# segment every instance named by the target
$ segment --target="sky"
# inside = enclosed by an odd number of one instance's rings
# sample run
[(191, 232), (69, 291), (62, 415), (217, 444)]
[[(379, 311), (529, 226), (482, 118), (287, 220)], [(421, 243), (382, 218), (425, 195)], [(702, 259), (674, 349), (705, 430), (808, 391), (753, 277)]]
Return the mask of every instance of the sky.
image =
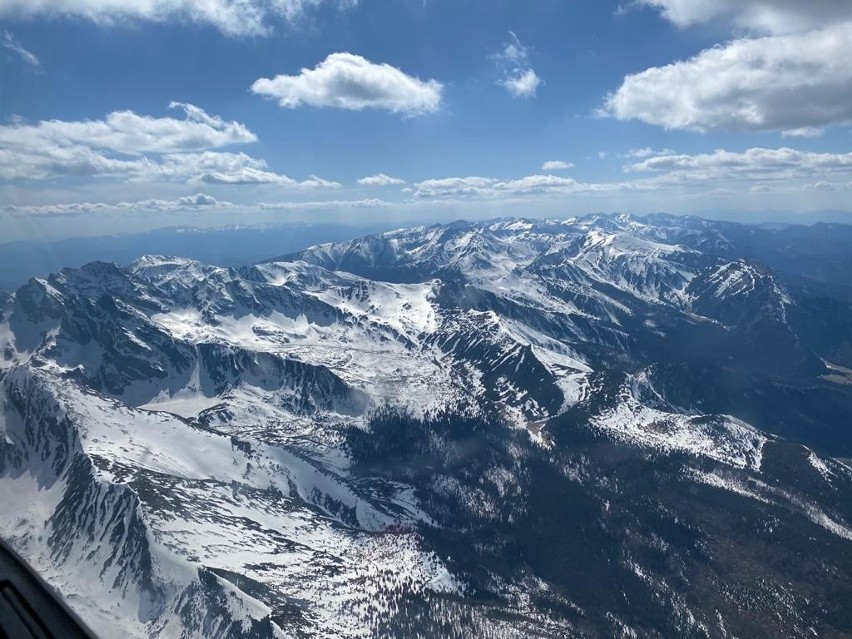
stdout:
[(287, 222), (417, 221), (514, 215), (564, 217), (598, 211), (696, 213), (721, 209), (808, 211), (852, 209), (852, 4), (845, 0), (260, 0), (0, 0), (0, 240), (130, 232), (174, 225), (206, 226)]

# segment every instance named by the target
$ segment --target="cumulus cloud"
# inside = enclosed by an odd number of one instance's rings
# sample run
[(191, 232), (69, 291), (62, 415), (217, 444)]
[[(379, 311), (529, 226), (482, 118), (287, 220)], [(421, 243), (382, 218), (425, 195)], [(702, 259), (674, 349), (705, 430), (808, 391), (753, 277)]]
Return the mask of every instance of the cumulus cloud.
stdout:
[(553, 191), (559, 191), (574, 190), (583, 186), (574, 179), (550, 175), (532, 175), (509, 181), (499, 182), (494, 185), (494, 190), (517, 194), (538, 193)]
[(625, 183), (595, 184), (582, 183), (573, 179), (551, 175), (532, 175), (509, 180), (479, 177), (456, 177), (426, 180), (415, 185), (414, 197), (418, 199), (461, 198), (478, 198), (482, 197), (495, 198), (509, 196), (519, 196), (552, 193), (599, 192), (609, 190), (621, 190), (626, 188)]
[(389, 176), (382, 173), (362, 178), (357, 181), (358, 184), (364, 186), (385, 186), (406, 184), (405, 180), (398, 178)]
[(327, 189), (334, 189), (341, 188), (342, 184), (313, 175), (307, 179), (298, 183), (299, 188), (308, 190)]
[(213, 185), (255, 185), (268, 184), (297, 189), (311, 190), (327, 188), (332, 189), (342, 187), (340, 183), (314, 176), (302, 181), (298, 181), (286, 175), (276, 173), (268, 169), (265, 161), (253, 158), (244, 154), (209, 153), (198, 156), (185, 154), (180, 156), (171, 156), (164, 159), (164, 168), (158, 173), (164, 177), (172, 177), (177, 180), (186, 177), (189, 182)]
[(508, 41), (500, 52), (488, 56), (498, 63), (502, 76), (498, 81), (498, 85), (502, 86), (514, 96), (526, 98), (534, 97), (542, 81), (535, 71), (529, 65), (530, 48), (522, 44), (514, 32), (510, 31)]
[(852, 67), (847, 62), (852, 56), (852, 21), (800, 34), (741, 39), (702, 52), (692, 58), (627, 76), (619, 89), (607, 98), (605, 112), (619, 119), (637, 119), (670, 129), (755, 131), (775, 129), (794, 134), (813, 134), (824, 126), (852, 121)]
[(191, 104), (173, 103), (170, 107), (184, 111), (184, 119), (168, 117), (157, 118), (126, 111), (113, 112), (102, 120), (68, 121), (52, 120), (31, 124), (16, 122), (0, 127), (0, 180), (39, 180), (61, 178), (117, 178), (133, 181), (184, 181), (202, 184), (269, 184), (305, 188), (335, 187), (339, 184), (313, 177), (303, 183), (271, 171), (265, 161), (240, 152), (215, 150), (223, 147), (254, 142), (258, 138), (244, 124), (226, 121)]
[(177, 153), (219, 148), (231, 145), (255, 142), (258, 138), (242, 123), (225, 121), (222, 117), (210, 115), (195, 105), (173, 102), (169, 107), (182, 110), (186, 116), (182, 119), (167, 117), (158, 118), (140, 115), (130, 110), (112, 112), (102, 120), (67, 121), (49, 120), (34, 124), (16, 123), (0, 126), (0, 149), (17, 154), (50, 156), (56, 154), (62, 155), (69, 151), (82, 160), (88, 151), (109, 152), (138, 157), (145, 153)]
[(430, 179), (415, 184), (416, 189), (414, 196), (418, 198), (425, 198), (455, 196), (483, 195), (493, 191), (492, 186), (497, 180), (490, 178), (472, 176), (470, 177), (458, 177)]
[(388, 64), (376, 64), (361, 56), (348, 53), (333, 53), (312, 69), (303, 68), (298, 75), (279, 75), (273, 78), (261, 78), (254, 82), (250, 89), (256, 94), (277, 100), (280, 105), (287, 108), (294, 108), (302, 106), (325, 107), (353, 110), (380, 109), (407, 115), (417, 115), (435, 112), (441, 107), (443, 85), (434, 79), (424, 80), (411, 76)]
[(13, 180), (38, 180), (64, 178), (111, 178), (142, 182), (147, 181), (185, 181), (215, 184), (247, 184), (272, 183), (286, 185), (297, 184), (291, 178), (269, 171), (264, 160), (251, 157), (245, 153), (213, 152), (168, 154), (157, 156), (128, 157), (124, 156), (117, 157), (80, 145), (25, 150), (15, 149), (4, 149), (0, 142), (0, 179)]
[(547, 174), (533, 175), (504, 180), (486, 177), (454, 177), (426, 180), (415, 185), (414, 199), (476, 199), (519, 198), (546, 195), (676, 192), (681, 193), (740, 193), (745, 194), (796, 190), (809, 192), (842, 190), (852, 175), (852, 153), (821, 153), (796, 150), (787, 147), (778, 149), (754, 148), (743, 151), (717, 150), (711, 153), (681, 154), (670, 151), (635, 150), (632, 154), (620, 154), (632, 161), (623, 168), (632, 177), (626, 180), (607, 182), (582, 182), (571, 178)]
[(83, 202), (40, 205), (12, 205), (0, 206), (0, 215), (17, 217), (26, 216), (38, 216), (42, 217), (105, 214), (126, 214), (155, 212), (162, 213), (229, 211), (241, 213), (248, 213), (260, 211), (323, 210), (384, 208), (392, 205), (388, 201), (374, 198), (354, 200), (319, 200), (297, 201), (263, 202), (251, 204), (236, 204), (216, 198), (204, 193), (169, 199), (147, 199), (138, 201), (113, 203), (105, 202)]
[(215, 206), (219, 205), (218, 199), (203, 193), (199, 193), (193, 196), (187, 196), (179, 198), (177, 201), (181, 206)]
[(804, 190), (810, 192), (832, 192), (836, 190), (835, 185), (829, 182), (825, 181), (820, 181), (815, 183), (805, 185)]
[[(204, 184), (217, 185), (232, 185), (275, 184), (281, 186), (297, 186), (297, 181), (285, 175), (278, 174), (267, 169), (265, 162), (251, 158), (244, 154), (228, 157), (230, 155), (218, 153), (198, 168), (204, 171), (199, 173), (191, 167), (191, 163), (182, 163), (181, 170), (174, 173), (178, 175), (186, 175), (192, 181)], [(215, 170), (212, 165), (221, 162), (228, 165)], [(191, 158), (181, 158), (187, 160)]]
[(713, 20), (728, 22), (738, 35), (735, 39), (703, 51), (688, 59), (627, 76), (620, 87), (608, 96), (601, 112), (623, 120), (635, 119), (670, 129), (751, 131), (776, 130), (791, 136), (817, 136), (826, 126), (852, 122), (852, 69), (846, 62), (852, 55), (852, 1), (836, 0), (635, 0), (635, 4), (653, 7), (674, 24), (684, 27)]
[(172, 200), (160, 199), (148, 199), (139, 201), (114, 203), (96, 202), (61, 203), (55, 204), (18, 206), (10, 205), (0, 208), (3, 213), (18, 216), (26, 215), (33, 216), (65, 216), (96, 213), (112, 213), (149, 212), (198, 211), (234, 207), (230, 202), (218, 200), (212, 196), (202, 193), (181, 197)]
[(823, 129), (816, 127), (801, 127), (794, 129), (789, 129), (782, 131), (782, 136), (787, 137), (818, 137), (822, 135)]
[(852, 4), (844, 0), (646, 0), (637, 0), (638, 4), (649, 6), (660, 10), (666, 18), (678, 26), (685, 27), (717, 19), (726, 20), (739, 27), (767, 33), (790, 33), (829, 25), (844, 21), (852, 20)]
[(514, 74), (500, 81), (500, 84), (510, 92), (514, 97), (534, 97), (541, 83), (541, 79), (537, 75), (533, 69), (527, 69)]
[(310, 9), (322, 5), (345, 7), (356, 5), (358, 0), (113, 0), (0, 0), (0, 18), (29, 18), (37, 16), (52, 18), (80, 18), (107, 25), (138, 22), (185, 22), (209, 25), (230, 36), (269, 34), (271, 28), (270, 23), (276, 20), (295, 21)]
[[(797, 202), (838, 202), (852, 185), (852, 153), (823, 153), (784, 148), (754, 148), (743, 151), (718, 150), (708, 153), (689, 154), (641, 149), (619, 155), (629, 162), (624, 168), (629, 178), (607, 182), (584, 182), (568, 177), (544, 173), (506, 179), (482, 176), (448, 177), (424, 180), (404, 189), (412, 195), (404, 201), (393, 203), (381, 199), (292, 201), (264, 202), (235, 205), (220, 201), (202, 192), (171, 200), (154, 199), (120, 204), (65, 204), (39, 207), (15, 206), (0, 207), (0, 212), (15, 214), (55, 215), (96, 212), (202, 210), (229, 208), (241, 212), (269, 210), (329, 210), (351, 208), (368, 208), (472, 202), (501, 203), (591, 201), (658, 202), (662, 196), (668, 201), (687, 201), (714, 196), (736, 197), (765, 206), (779, 202), (778, 198), (799, 198)], [(340, 187), (338, 183), (313, 176), (300, 182), (257, 169), (257, 182), (286, 186), (295, 192)], [(198, 171), (200, 166), (218, 163), (221, 153), (212, 153), (212, 158), (199, 154), (186, 154), (172, 171), (182, 174)], [(223, 166), (226, 175), (236, 175), (242, 164), (258, 161), (239, 154), (230, 154), (234, 166)], [(206, 183), (231, 184), (228, 180), (210, 180)], [(243, 166), (247, 175), (252, 166)], [(577, 197), (594, 199), (568, 200)]]
[(28, 50), (24, 48), (22, 44), (8, 31), (4, 31), (2, 39), (0, 43), (4, 48), (16, 54), (25, 64), (34, 69), (40, 69), (40, 61), (35, 55)]
[(391, 206), (391, 203), (377, 198), (367, 198), (369, 199), (351, 200), (305, 201), (301, 202), (293, 201), (271, 202), (260, 203), (258, 206), (261, 210), (309, 210), (320, 209), (329, 210), (345, 208), (382, 208)]
[[(343, 187), (340, 183), (315, 176), (311, 176), (307, 179), (300, 181), (294, 179), (286, 175), (276, 173), (268, 170), (249, 167), (233, 168), (226, 172), (209, 172), (192, 177), (187, 181), (213, 185), (255, 185), (268, 184), (304, 190), (335, 189)], [(192, 175), (191, 171), (185, 174)]]
[(675, 152), (670, 149), (656, 150), (650, 147), (643, 147), (639, 148), (634, 148), (630, 149), (624, 153), (619, 153), (618, 157), (623, 158), (643, 158), (660, 155), (675, 154)]
[(551, 160), (543, 163), (542, 167), (541, 167), (543, 171), (566, 170), (570, 169), (574, 167), (574, 163), (557, 160)]
[(700, 154), (682, 154), (668, 153), (649, 157), (625, 167), (628, 171), (657, 173), (681, 181), (767, 180), (814, 179), (834, 175), (852, 175), (852, 153), (823, 153), (802, 151), (784, 147), (778, 149), (754, 148), (739, 152), (723, 150)]

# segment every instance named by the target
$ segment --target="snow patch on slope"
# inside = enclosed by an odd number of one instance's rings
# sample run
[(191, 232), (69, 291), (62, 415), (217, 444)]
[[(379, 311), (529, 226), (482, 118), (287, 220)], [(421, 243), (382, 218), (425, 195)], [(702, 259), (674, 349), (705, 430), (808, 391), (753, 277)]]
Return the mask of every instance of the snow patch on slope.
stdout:
[(762, 450), (767, 438), (753, 427), (731, 416), (689, 416), (649, 407), (637, 398), (633, 382), (628, 382), (622, 387), (615, 406), (592, 418), (592, 426), (617, 438), (634, 444), (664, 451), (679, 451), (707, 457), (731, 466), (759, 471), (761, 466)]

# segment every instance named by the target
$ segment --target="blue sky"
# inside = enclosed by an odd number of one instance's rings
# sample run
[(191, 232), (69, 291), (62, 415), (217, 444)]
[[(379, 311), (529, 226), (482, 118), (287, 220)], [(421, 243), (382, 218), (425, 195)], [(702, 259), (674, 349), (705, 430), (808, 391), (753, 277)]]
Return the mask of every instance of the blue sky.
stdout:
[(852, 68), (852, 2), (839, 0), (691, 0), (168, 0), (130, 3), (122, 0), (0, 0), (0, 224), (7, 238), (137, 230), (175, 224), (209, 225), (304, 220), (400, 219), (400, 224), (427, 219), (512, 215), (566, 216), (600, 210), (694, 212), (723, 208), (796, 210), (847, 209), (852, 195)]

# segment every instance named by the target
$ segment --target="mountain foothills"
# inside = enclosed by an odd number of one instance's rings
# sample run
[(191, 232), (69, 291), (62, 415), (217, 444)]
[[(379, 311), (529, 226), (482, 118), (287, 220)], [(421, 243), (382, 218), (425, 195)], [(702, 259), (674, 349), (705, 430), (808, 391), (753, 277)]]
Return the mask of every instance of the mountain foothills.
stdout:
[(356, 638), (365, 637), (852, 637), (852, 310), (848, 271), (832, 249), (832, 227), (818, 227), (826, 241), (807, 252), (795, 239), (804, 229), (771, 230), (683, 217), (594, 216), (560, 221), (497, 220), (401, 230), (313, 248), (252, 267), (220, 268), (181, 258), (145, 257), (125, 267), (97, 262), (30, 281), (2, 301), (0, 320), (0, 531), (102, 636)]

